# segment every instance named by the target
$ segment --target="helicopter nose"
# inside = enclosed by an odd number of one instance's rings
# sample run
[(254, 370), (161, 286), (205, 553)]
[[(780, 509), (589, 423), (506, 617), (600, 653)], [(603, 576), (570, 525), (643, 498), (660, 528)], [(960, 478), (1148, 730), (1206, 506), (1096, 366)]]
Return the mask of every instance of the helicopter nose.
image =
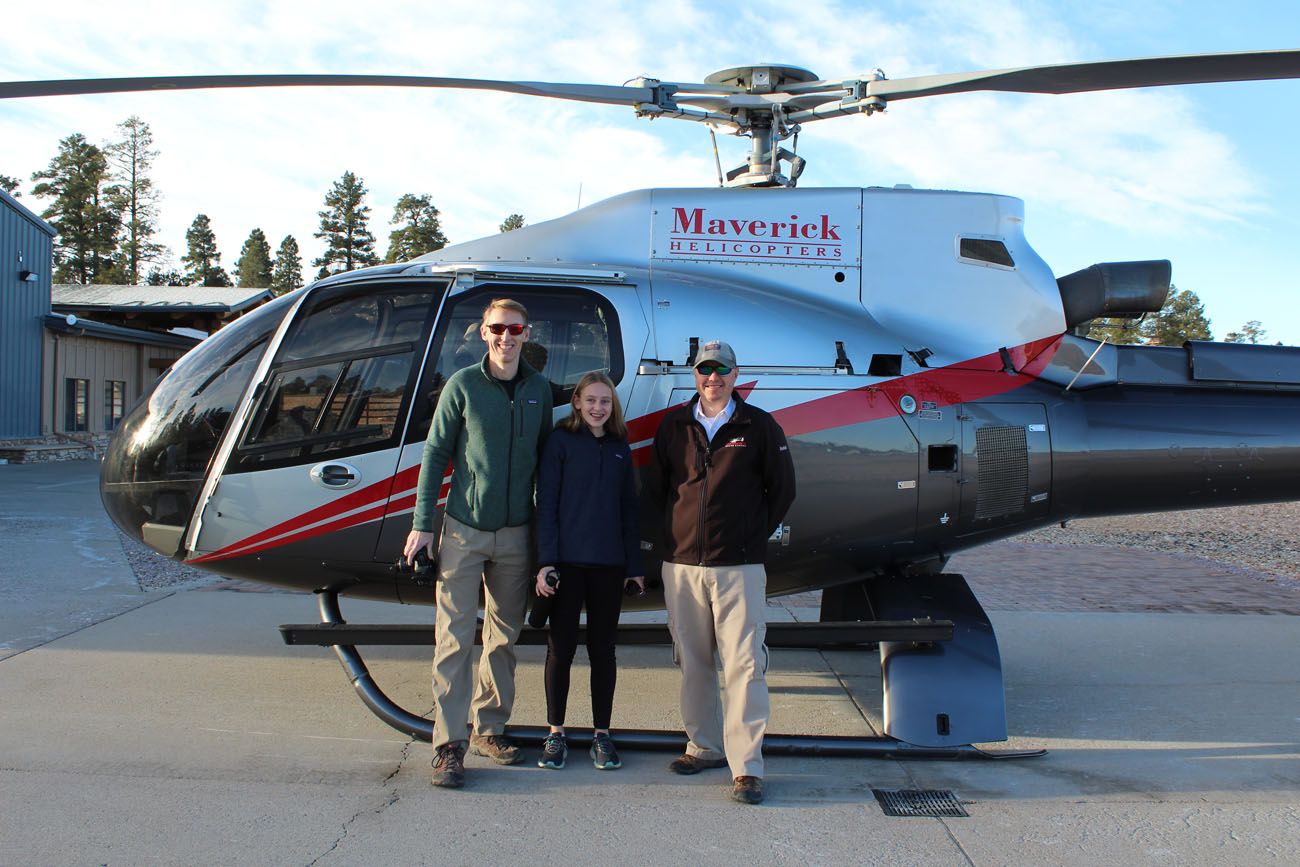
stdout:
[(178, 361), (128, 413), (110, 443), (101, 469), (101, 499), (110, 517), (123, 532), (167, 556), (183, 558), (182, 542), (209, 473), (217, 470), (213, 460), (233, 414), (274, 331), (289, 308), (293, 295), (285, 295), (255, 310), (206, 339)]

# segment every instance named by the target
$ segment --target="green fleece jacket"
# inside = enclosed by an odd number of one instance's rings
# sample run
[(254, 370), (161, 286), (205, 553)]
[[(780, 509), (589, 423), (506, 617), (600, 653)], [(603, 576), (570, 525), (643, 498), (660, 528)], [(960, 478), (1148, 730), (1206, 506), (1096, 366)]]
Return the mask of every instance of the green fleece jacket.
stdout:
[(521, 359), (513, 401), (502, 383), (490, 375), (486, 354), (479, 365), (460, 369), (448, 379), (438, 399), (422, 458), (412, 529), (431, 532), (443, 478), (450, 463), (453, 473), (445, 512), (468, 526), (489, 532), (528, 524), (533, 517), (535, 472), (543, 443), (552, 426), (552, 396), (549, 381)]

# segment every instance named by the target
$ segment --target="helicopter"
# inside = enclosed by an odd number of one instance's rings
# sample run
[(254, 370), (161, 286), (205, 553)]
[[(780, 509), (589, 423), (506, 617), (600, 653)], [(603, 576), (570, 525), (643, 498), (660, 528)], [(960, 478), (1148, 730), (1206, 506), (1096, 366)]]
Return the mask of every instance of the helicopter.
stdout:
[[(1300, 51), (1286, 50), (1105, 61), (890, 79), (882, 72), (834, 80), (782, 63), (731, 67), (692, 84), (641, 77), (622, 86), (371, 75), (229, 75), (0, 83), (0, 98), (227, 87), (380, 86), (483, 89), (631, 107), (642, 118), (690, 120), (752, 139), (747, 160), (726, 172), (717, 160), (718, 187), (630, 191), (553, 220), (431, 252), (413, 260), (333, 275), (268, 303), (212, 335), (167, 371), (120, 425), (103, 462), (101, 489), (106, 510), (121, 530), (167, 556), (219, 574), (318, 593), (323, 624), (286, 631), (286, 641), (333, 645), (365, 703), (391, 726), (427, 738), (429, 722), (391, 704), (369, 677), (354, 644), (403, 641), (396, 626), (346, 631), (339, 596), (428, 605), (435, 597), (434, 577), (397, 562), (410, 527), (423, 444), (442, 385), (453, 372), (482, 358), (476, 326), (489, 299), (508, 296), (526, 305), (533, 328), (522, 355), (550, 380), (560, 413), (583, 373), (608, 373), (625, 410), (635, 462), (644, 466), (659, 419), (693, 395), (692, 363), (702, 341), (725, 338), (738, 353), (740, 394), (775, 417), (788, 437), (800, 489), (794, 507), (768, 543), (768, 594), (821, 589), (821, 626), (879, 643), (887, 753), (941, 752), (1007, 739), (1001, 668), (993, 626), (962, 576), (943, 571), (953, 553), (1043, 526), (1083, 517), (1290, 500), (1300, 496), (1300, 348), (1190, 341), (1183, 346), (1118, 346), (1086, 336), (1098, 317), (1136, 318), (1161, 309), (1172, 280), (1169, 261), (1103, 262), (1059, 278), (1026, 241), (1023, 203), (1012, 196), (906, 187), (801, 188), (797, 137), (805, 124), (836, 117), (879, 114), (894, 101), (984, 90), (1043, 94), (1300, 77)], [(655, 575), (656, 551), (646, 541), (647, 574)], [(792, 750), (835, 750), (792, 741)]]

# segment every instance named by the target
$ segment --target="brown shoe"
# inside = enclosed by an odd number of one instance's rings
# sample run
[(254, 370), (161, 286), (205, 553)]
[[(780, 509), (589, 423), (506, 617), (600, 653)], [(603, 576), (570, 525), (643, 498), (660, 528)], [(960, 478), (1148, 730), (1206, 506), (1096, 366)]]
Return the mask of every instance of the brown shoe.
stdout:
[(688, 754), (684, 754), (675, 759), (669, 764), (668, 769), (675, 773), (685, 775), (692, 775), (706, 769), (720, 768), (726, 766), (726, 759), (707, 759)]
[(738, 802), (752, 805), (761, 803), (764, 796), (762, 779), (754, 776), (739, 776), (734, 779), (731, 795), (732, 799)]
[(475, 735), (470, 738), (470, 754), (484, 756), (501, 765), (512, 765), (522, 761), (522, 753), (509, 737), (502, 735), (491, 735), (481, 736)]
[(463, 743), (449, 743), (437, 748), (433, 762), (432, 785), (447, 788), (463, 788), (465, 776), (463, 760), (465, 753), (465, 747)]

